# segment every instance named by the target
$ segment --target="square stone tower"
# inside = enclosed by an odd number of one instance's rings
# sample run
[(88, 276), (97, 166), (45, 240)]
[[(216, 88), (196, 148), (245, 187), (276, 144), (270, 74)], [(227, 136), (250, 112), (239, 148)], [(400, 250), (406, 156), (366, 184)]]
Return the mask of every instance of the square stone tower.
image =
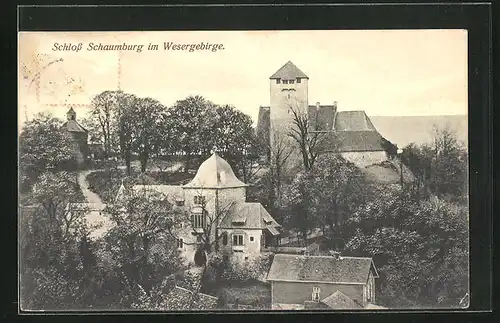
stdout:
[(276, 153), (277, 145), (281, 145), (285, 144), (293, 147), (295, 151), (289, 158), (290, 162), (287, 168), (295, 168), (300, 161), (300, 154), (297, 143), (293, 138), (289, 136), (291, 130), (294, 125), (294, 112), (302, 116), (307, 116), (308, 104), (308, 76), (298, 68), (290, 61), (284, 65), (270, 77), (270, 130), (271, 158), (273, 158), (273, 153)]

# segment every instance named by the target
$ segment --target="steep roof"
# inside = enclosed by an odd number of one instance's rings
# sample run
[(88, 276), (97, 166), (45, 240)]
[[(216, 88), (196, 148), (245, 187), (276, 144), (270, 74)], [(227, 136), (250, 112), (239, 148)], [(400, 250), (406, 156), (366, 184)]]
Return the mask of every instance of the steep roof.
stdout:
[(299, 78), (307, 78), (308, 80), (308, 76), (304, 73), (290, 61), (289, 61), (284, 65), (269, 78), (272, 79), (283, 79), (287, 80)]
[(215, 153), (201, 164), (194, 178), (190, 182), (183, 186), (183, 188), (201, 188), (199, 189), (208, 188), (227, 188), (246, 187), (247, 185), (238, 179), (235, 175), (230, 165), (222, 158), (217, 154)]
[(353, 300), (348, 296), (338, 290), (333, 293), (327, 297), (320, 302), (326, 305), (330, 308), (333, 309), (360, 309), (361, 307), (360, 305)]
[(369, 118), (364, 111), (340, 111), (335, 115), (334, 128), (337, 131), (376, 131), (376, 129), (373, 125)]
[(88, 133), (88, 131), (75, 120), (68, 120), (63, 124), (61, 128), (64, 129), (69, 132), (73, 132)]
[(219, 227), (226, 229), (269, 229), (272, 233), (278, 227), (280, 226), (260, 203), (254, 203), (245, 202), (243, 203), (233, 203), (228, 209)]
[(334, 118), (337, 108), (335, 105), (308, 105), (308, 122), (310, 123), (311, 129), (318, 131), (319, 130), (323, 131), (332, 130), (333, 126)]
[(384, 138), (376, 131), (334, 131), (329, 133), (324, 134), (318, 147), (321, 151), (326, 152), (338, 151), (339, 152), (355, 152), (378, 151), (385, 151), (383, 144)]
[(371, 258), (353, 257), (342, 257), (338, 259), (330, 256), (310, 256), (298, 255), (276, 254), (268, 274), (267, 280), (272, 281), (307, 281), (331, 283), (366, 284), (370, 270), (373, 270), (376, 276), (376, 270)]

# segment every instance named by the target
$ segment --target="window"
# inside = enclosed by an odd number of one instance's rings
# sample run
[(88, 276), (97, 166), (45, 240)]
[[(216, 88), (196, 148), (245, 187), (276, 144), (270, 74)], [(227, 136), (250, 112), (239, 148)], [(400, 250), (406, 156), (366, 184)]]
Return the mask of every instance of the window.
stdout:
[(281, 79), (276, 79), (276, 84), (280, 84), (281, 83)]
[(194, 229), (195, 228), (206, 228), (206, 211), (202, 213), (193, 213), (191, 216), (191, 221)]
[(233, 237), (233, 245), (238, 246), (242, 246), (243, 244), (243, 234), (234, 234)]
[(288, 84), (288, 80), (283, 80), (283, 84)]
[(183, 240), (182, 238), (178, 238), (177, 241), (177, 248), (183, 248), (184, 244), (183, 246)]
[(205, 196), (194, 196), (194, 204), (201, 205), (205, 204), (206, 200), (205, 201)]
[(248, 261), (248, 257), (245, 257), (244, 260), (247, 261)]
[(254, 237), (252, 237), (254, 236), (250, 237), (250, 241), (253, 242), (254, 241)]
[(224, 232), (222, 236), (222, 242), (224, 246), (226, 246), (228, 242), (228, 237), (227, 233)]
[(312, 300), (314, 301), (318, 301), (319, 303), (320, 299), (320, 291), (321, 291), (319, 287), (313, 287), (312, 296)]
[(289, 80), (289, 84), (294, 84), (295, 81), (293, 80)]
[(299, 78), (297, 78), (297, 83), (301, 83), (301, 79)]

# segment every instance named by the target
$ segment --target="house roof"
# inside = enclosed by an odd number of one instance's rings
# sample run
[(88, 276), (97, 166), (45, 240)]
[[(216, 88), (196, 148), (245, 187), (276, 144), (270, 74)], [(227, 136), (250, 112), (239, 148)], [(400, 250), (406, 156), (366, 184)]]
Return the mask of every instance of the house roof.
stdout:
[(333, 293), (327, 297), (320, 302), (328, 306), (329, 308), (334, 309), (358, 309), (363, 308), (348, 296), (338, 290)]
[(379, 151), (385, 151), (383, 144), (383, 137), (376, 131), (334, 131), (329, 133), (325, 133), (324, 136), (320, 137), (319, 149), (325, 152), (330, 152), (334, 151), (343, 152), (356, 152)]
[(364, 111), (339, 111), (335, 117), (334, 126), (334, 130), (339, 131), (376, 131), (376, 129), (373, 125), (369, 118)]
[(375, 267), (371, 258), (353, 257), (342, 257), (339, 259), (329, 256), (310, 256), (298, 255), (276, 254), (268, 274), (267, 280), (272, 281), (292, 281), (299, 282), (303, 281), (333, 283), (360, 284), (366, 284), (370, 270), (374, 270), (375, 276), (377, 276)]
[(88, 133), (88, 131), (75, 120), (68, 120), (63, 124), (61, 128), (62, 128), (69, 132), (73, 132)]
[(334, 118), (336, 113), (337, 107), (334, 105), (308, 105), (308, 119), (311, 129), (318, 131), (318, 130), (325, 131), (332, 130), (333, 126)]
[(168, 310), (208, 310), (216, 308), (218, 299), (216, 297), (202, 293), (197, 293), (197, 294), (192, 291), (179, 286), (175, 286), (166, 297), (166, 306)]
[(304, 73), (290, 61), (289, 61), (284, 65), (269, 78), (272, 79), (283, 79), (287, 80), (299, 78), (307, 78), (308, 80), (308, 76)]
[(246, 187), (247, 185), (238, 179), (235, 175), (229, 163), (222, 158), (216, 153), (215, 153), (201, 164), (194, 178), (182, 187), (187, 188), (201, 188), (199, 189), (208, 188), (206, 189), (215, 188), (227, 188)]
[(220, 224), (220, 228), (229, 229), (268, 229), (274, 235), (278, 234), (276, 228), (280, 226), (260, 203), (254, 203), (245, 202), (243, 203), (235, 203), (230, 206)]

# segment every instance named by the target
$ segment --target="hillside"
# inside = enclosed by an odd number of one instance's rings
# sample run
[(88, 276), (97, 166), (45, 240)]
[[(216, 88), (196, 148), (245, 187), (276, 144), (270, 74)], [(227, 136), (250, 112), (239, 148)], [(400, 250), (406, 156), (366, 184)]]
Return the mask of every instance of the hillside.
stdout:
[(381, 135), (395, 144), (399, 147), (403, 147), (412, 142), (420, 144), (432, 141), (432, 134), (433, 126), (436, 125), (439, 129), (448, 126), (455, 131), (459, 140), (466, 143), (468, 136), (468, 121), (466, 115), (455, 115), (453, 116), (370, 116), (370, 119)]

